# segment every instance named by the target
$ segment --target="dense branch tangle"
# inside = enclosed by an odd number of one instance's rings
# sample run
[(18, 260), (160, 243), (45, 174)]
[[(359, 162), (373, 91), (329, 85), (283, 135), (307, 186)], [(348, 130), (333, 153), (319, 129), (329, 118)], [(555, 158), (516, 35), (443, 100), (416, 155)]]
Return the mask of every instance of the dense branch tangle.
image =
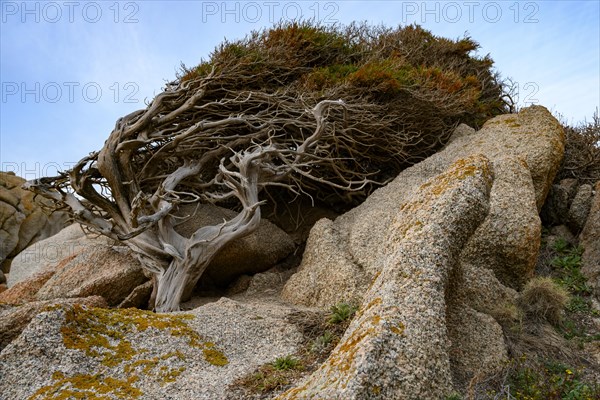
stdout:
[[(182, 298), (188, 295), (216, 253), (228, 242), (252, 232), (260, 221), (261, 194), (267, 186), (287, 189), (289, 197), (303, 193), (329, 204), (355, 204), (377, 187), (395, 176), (400, 169), (431, 154), (444, 143), (456, 123), (474, 118), (500, 98), (499, 87), (489, 69), (491, 62), (464, 56), (477, 45), (466, 39), (461, 42), (444, 41), (415, 26), (395, 31), (350, 27), (344, 32), (295, 23), (251, 36), (240, 43), (224, 43), (210, 59), (166, 87), (146, 108), (120, 118), (102, 149), (82, 159), (74, 168), (55, 178), (45, 178), (27, 183), (31, 189), (71, 209), (76, 220), (93, 230), (127, 244), (137, 253), (145, 268), (155, 276), (156, 311), (176, 311)], [(219, 225), (200, 228), (188, 239), (175, 231), (177, 221), (174, 214), (180, 204), (212, 201), (240, 211), (236, 217)], [(422, 48), (425, 42), (437, 61), (427, 61)]]

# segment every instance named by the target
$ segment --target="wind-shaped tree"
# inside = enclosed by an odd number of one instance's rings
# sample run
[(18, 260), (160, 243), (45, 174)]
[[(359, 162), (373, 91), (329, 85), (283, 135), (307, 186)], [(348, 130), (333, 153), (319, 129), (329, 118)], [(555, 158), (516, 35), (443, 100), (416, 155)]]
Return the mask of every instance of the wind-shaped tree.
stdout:
[[(125, 243), (137, 254), (144, 267), (155, 276), (155, 311), (176, 311), (183, 296), (190, 292), (216, 253), (228, 243), (255, 230), (260, 220), (260, 205), (266, 201), (264, 193), (274, 189), (291, 197), (302, 193), (328, 203), (357, 204), (376, 187), (392, 179), (403, 168), (428, 156), (445, 143), (455, 125), (462, 121), (476, 125), (503, 110), (502, 85), (491, 70), (492, 60), (469, 55), (478, 45), (469, 38), (454, 41), (436, 37), (417, 26), (390, 29), (353, 25), (345, 28), (293, 23), (280, 25), (264, 32), (254, 32), (242, 41), (221, 44), (207, 61), (192, 69), (183, 68), (181, 75), (145, 108), (119, 119), (102, 149), (83, 158), (74, 168), (59, 175), (28, 182), (28, 188), (71, 210), (75, 219), (90, 229)], [(219, 225), (200, 227), (189, 239), (175, 231), (177, 206), (199, 202), (214, 202), (240, 211), (236, 217)]]

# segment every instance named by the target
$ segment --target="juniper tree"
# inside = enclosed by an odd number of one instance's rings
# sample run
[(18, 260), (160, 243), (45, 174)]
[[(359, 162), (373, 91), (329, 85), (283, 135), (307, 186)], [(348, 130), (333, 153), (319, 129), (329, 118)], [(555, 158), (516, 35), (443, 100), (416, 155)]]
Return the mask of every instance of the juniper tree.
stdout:
[[(463, 121), (475, 126), (491, 116), (503, 112), (502, 85), (492, 68), (492, 59), (470, 54), (479, 46), (468, 37), (453, 41), (437, 37), (417, 26), (392, 29), (354, 25), (345, 28), (293, 23), (251, 34), (243, 40), (221, 43), (206, 61), (193, 68), (182, 67), (182, 72), (145, 108), (120, 118), (103, 146), (60, 175), (27, 182), (27, 187), (70, 210), (75, 220), (94, 231), (123, 242), (133, 250), (155, 281), (155, 311), (177, 311), (182, 297), (188, 295), (213, 258), (226, 244), (255, 230), (261, 219), (261, 207), (270, 191), (311, 197), (327, 204), (357, 204), (375, 188), (389, 181), (403, 168), (430, 155), (446, 142), (454, 126)], [(217, 203), (239, 211), (236, 217), (218, 225), (201, 227), (188, 238), (176, 232), (176, 210), (185, 203)]]

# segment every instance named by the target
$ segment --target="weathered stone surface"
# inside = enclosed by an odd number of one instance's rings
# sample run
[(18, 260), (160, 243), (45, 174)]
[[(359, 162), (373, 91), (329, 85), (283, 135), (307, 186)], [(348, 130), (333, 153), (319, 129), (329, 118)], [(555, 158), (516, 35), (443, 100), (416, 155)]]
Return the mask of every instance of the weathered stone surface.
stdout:
[(578, 185), (577, 179), (570, 178), (561, 180), (558, 184), (553, 184), (541, 211), (540, 216), (545, 226), (561, 225), (567, 223), (569, 209), (572, 201), (577, 191)]
[[(78, 307), (65, 307), (40, 314), (27, 327), (0, 355), (0, 393), (8, 399), (26, 399), (38, 392), (53, 390), (59, 395), (64, 395), (74, 387), (80, 390), (79, 395), (88, 398), (99, 393), (99, 388), (104, 388), (106, 397), (152, 400), (176, 399), (185, 400), (240, 398), (229, 396), (229, 385), (239, 378), (254, 371), (257, 367), (300, 350), (303, 338), (297, 327), (285, 320), (291, 309), (273, 304), (243, 304), (230, 300), (222, 299), (186, 313), (156, 314), (133, 309), (103, 310)], [(93, 339), (96, 332), (111, 335), (111, 341), (104, 346)], [(96, 326), (99, 331), (85, 330), (91, 326)], [(114, 321), (115, 325), (105, 325), (106, 320)]]
[[(270, 222), (263, 218), (258, 229), (253, 233), (229, 244), (220, 251), (204, 273), (205, 278), (220, 286), (225, 287), (239, 276), (245, 274), (252, 274), (265, 271), (272, 267), (291, 253), (295, 247), (294, 242), (286, 233)], [(211, 205), (183, 206), (177, 215), (190, 216), (175, 229), (182, 235), (189, 238), (200, 227), (208, 225), (217, 225), (236, 216), (236, 212)]]
[(55, 274), (48, 280), (36, 294), (37, 300), (48, 300), (60, 298), (83, 297), (98, 295), (102, 295), (111, 306), (118, 305), (138, 286), (148, 280), (143, 273), (140, 264), (128, 248), (121, 246), (96, 245), (91, 252), (87, 249), (68, 257), (57, 266)]
[(581, 231), (585, 224), (591, 207), (593, 195), (592, 185), (584, 184), (578, 187), (578, 189), (569, 209), (567, 222), (569, 227), (573, 232), (578, 233)]
[(459, 385), (456, 389), (463, 391), (473, 376), (477, 375), (483, 371), (489, 373), (501, 369), (502, 361), (509, 359), (502, 329), (492, 316), (478, 312), (470, 307), (463, 304), (458, 304), (449, 309), (447, 321), (450, 343), (449, 356), (454, 384)]
[(361, 299), (365, 289), (370, 282), (366, 273), (355, 263), (347, 252), (339, 251), (343, 244), (342, 235), (336, 229), (336, 225), (331, 221), (324, 218), (315, 224), (308, 239), (299, 272), (288, 281), (284, 288), (283, 296), (287, 300), (296, 304), (328, 306), (342, 301), (355, 302)]
[(9, 276), (8, 285), (11, 286), (26, 279), (30, 276), (41, 271), (55, 270), (58, 264), (71, 257), (83, 251), (93, 252), (95, 247), (107, 245), (112, 242), (108, 238), (100, 236), (87, 237), (79, 224), (72, 224), (59, 232), (55, 235), (40, 241), (28, 247), (19, 253), (12, 261), (11, 268), (11, 272)]
[(24, 179), (8, 173), (0, 172), (0, 262), (7, 272), (10, 259), (28, 246), (38, 241), (53, 235), (68, 225), (68, 215), (64, 212), (56, 212), (49, 214), (42, 210), (41, 205), (50, 205), (49, 201), (34, 196), (32, 192), (21, 189)]
[[(488, 159), (480, 155), (456, 161), (448, 170), (419, 186), (412, 197), (404, 204), (391, 222), (386, 241), (387, 249), (382, 269), (365, 296), (359, 312), (330, 356), (313, 374), (297, 387), (286, 392), (279, 398), (385, 399), (443, 398), (453, 391), (448, 339), (446, 292), (450, 285), (450, 277), (464, 245), (486, 217), (489, 207), (489, 193), (494, 176)], [(498, 365), (507, 352), (488, 355)]]
[(497, 159), (494, 163), (494, 169), (495, 179), (490, 198), (490, 213), (466, 246), (461, 257), (463, 262), (487, 268), (493, 270), (499, 281), (503, 284), (517, 289), (526, 283), (533, 275), (534, 270), (541, 242), (541, 223), (536, 206), (534, 189), (530, 173), (526, 165), (520, 160), (514, 157)]
[[(77, 304), (93, 307), (107, 307), (106, 301), (101, 296), (93, 296), (84, 298), (60, 299), (49, 301), (40, 301), (32, 302), (22, 305), (13, 307), (3, 311), (0, 315), (0, 325), (3, 329), (0, 329), (0, 350), (3, 349), (18, 336), (32, 319), (37, 315), (50, 307)], [(43, 332), (36, 340), (43, 340)], [(6, 395), (6, 391), (0, 390), (0, 394)], [(30, 372), (34, 374), (37, 368)], [(29, 371), (21, 371), (25, 374)], [(0, 362), (0, 371), (2, 369)], [(15, 398), (23, 398), (21, 397), (12, 397)]]
[(136, 308), (145, 309), (148, 305), (149, 300), (153, 289), (153, 283), (151, 279), (133, 289), (129, 295), (119, 304), (118, 308), (128, 308), (132, 307)]
[(0, 303), (3, 303), (15, 305), (31, 302), (37, 300), (36, 294), (45, 283), (54, 275), (55, 271), (53, 270), (45, 270), (37, 273), (18, 283), (11, 287), (3, 293), (0, 294)]
[[(310, 236), (298, 273), (290, 279), (282, 294), (285, 299), (291, 302), (308, 306), (328, 307), (341, 299), (350, 299), (365, 291), (381, 269), (386, 232), (398, 210), (426, 180), (442, 172), (455, 161), (473, 154), (483, 154), (491, 160), (499, 176), (492, 190), (492, 207), (489, 219), (475, 236), (469, 246), (465, 262), (474, 257), (479, 250), (485, 251), (485, 259), (493, 264), (488, 266), (481, 263), (481, 268), (492, 268), (500, 282), (517, 288), (533, 273), (539, 243), (540, 221), (537, 215), (561, 162), (564, 149), (564, 133), (558, 121), (543, 107), (532, 106), (515, 115), (503, 115), (490, 120), (476, 133), (455, 138), (445, 149), (401, 173), (394, 181), (376, 191), (360, 206), (339, 217), (332, 223), (320, 223), (314, 226), (315, 234)], [(517, 215), (525, 221), (513, 217), (513, 207)]]
[(280, 292), (284, 284), (289, 278), (293, 271), (289, 270), (278, 270), (277, 268), (273, 268), (265, 272), (259, 273), (254, 275), (251, 280), (246, 291), (246, 296), (258, 297), (263, 296), (275, 296)]
[(580, 235), (580, 243), (584, 250), (582, 257), (582, 272), (588, 279), (588, 283), (593, 287), (596, 297), (600, 300), (600, 181), (595, 183), (595, 194), (586, 223)]
[(450, 141), (457, 139), (461, 137), (470, 135), (476, 133), (475, 129), (463, 123), (460, 123), (455, 129), (451, 137)]

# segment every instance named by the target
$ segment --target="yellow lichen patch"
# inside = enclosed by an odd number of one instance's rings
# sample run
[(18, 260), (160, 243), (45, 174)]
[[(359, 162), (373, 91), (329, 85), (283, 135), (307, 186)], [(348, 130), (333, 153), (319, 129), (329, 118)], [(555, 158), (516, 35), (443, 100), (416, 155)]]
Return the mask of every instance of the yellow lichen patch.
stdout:
[[(217, 349), (214, 343), (204, 341), (200, 335), (185, 322), (195, 317), (193, 315), (179, 314), (157, 314), (136, 309), (115, 310), (98, 308), (86, 308), (79, 305), (65, 308), (57, 307), (64, 310), (65, 320), (61, 328), (64, 344), (66, 348), (82, 351), (89, 357), (98, 358), (102, 367), (101, 372), (94, 375), (78, 375), (67, 377), (61, 372), (55, 372), (52, 376), (54, 383), (38, 390), (32, 399), (42, 398), (55, 399), (92, 399), (119, 398), (134, 399), (143, 393), (131, 385), (138, 380), (139, 374), (156, 376), (162, 385), (175, 381), (185, 370), (185, 355), (179, 350), (149, 358), (142, 355), (151, 351), (136, 344), (131, 335), (151, 329), (166, 331), (160, 334), (182, 339), (191, 347), (203, 350), (203, 355), (207, 362), (220, 366), (226, 365), (228, 361), (224, 354)], [(161, 362), (174, 357), (176, 366), (162, 364)], [(114, 385), (114, 392), (107, 392), (103, 386)], [(86, 392), (87, 384), (94, 388), (92, 396)], [(123, 380), (113, 378), (114, 374), (127, 377)]]
[(376, 297), (364, 307), (362, 307), (358, 310), (356, 314), (356, 318), (360, 318), (365, 312), (373, 307), (382, 303), (382, 298), (380, 297)]
[(193, 347), (201, 347), (201, 337), (184, 322), (194, 316), (189, 315), (175, 315), (157, 314), (147, 311), (135, 309), (114, 310), (99, 308), (84, 308), (79, 305), (75, 305), (66, 310), (65, 322), (61, 328), (65, 347), (84, 351), (89, 357), (100, 357), (103, 364), (109, 367), (115, 366), (124, 361), (129, 361), (136, 352), (129, 341), (125, 339), (127, 334), (144, 331), (150, 328), (168, 331), (171, 336), (188, 338), (188, 344)]
[[(175, 382), (178, 376), (185, 371), (185, 367), (175, 368), (176, 369), (171, 369), (164, 367), (160, 369), (163, 382), (163, 383), (167, 384), (165, 383)], [(165, 372), (162, 371), (163, 368), (165, 369)]]
[(65, 377), (63, 373), (54, 373), (52, 378), (56, 377), (55, 382), (51, 385), (45, 386), (36, 391), (28, 400), (60, 400), (75, 399), (98, 400), (105, 400), (117, 398), (122, 399), (137, 399), (143, 394), (141, 390), (132, 385), (137, 381), (137, 377), (130, 377), (126, 380), (122, 380), (109, 377), (103, 377), (101, 374), (89, 375), (78, 374), (71, 377)]
[(374, 334), (375, 330), (373, 327), (365, 328), (362, 325), (351, 334), (349, 338), (344, 341), (330, 357), (327, 361), (331, 366), (337, 368), (340, 372), (345, 372), (350, 369), (355, 357), (355, 355), (358, 350), (358, 344), (365, 338)]
[(226, 356), (220, 351), (216, 349), (214, 344), (210, 342), (206, 342), (203, 351), (204, 356), (206, 361), (213, 365), (218, 366), (226, 366), (229, 362)]
[(381, 394), (381, 387), (377, 385), (370, 387), (371, 392), (375, 395), (377, 395)]
[(438, 196), (456, 185), (458, 182), (479, 174), (483, 176), (491, 186), (493, 174), (491, 170), (490, 164), (488, 159), (482, 155), (475, 155), (464, 159), (460, 159), (454, 162), (446, 171), (420, 186), (420, 189), (428, 189), (433, 195)]
[(405, 325), (401, 322), (397, 322), (399, 323), (395, 326), (390, 327), (390, 330), (394, 333), (398, 335), (403, 335), (403, 334), (405, 330)]
[[(152, 373), (155, 368), (159, 367), (160, 361), (174, 357), (185, 362), (185, 356), (179, 351), (174, 352), (170, 352), (159, 357), (155, 357), (151, 359), (141, 359), (129, 364), (125, 365), (124, 370), (127, 375), (131, 375), (137, 373), (142, 373), (145, 375)], [(163, 384), (175, 381), (178, 376), (185, 371), (185, 367), (174, 368), (165, 366), (160, 366), (158, 373), (153, 373), (160, 378)]]

